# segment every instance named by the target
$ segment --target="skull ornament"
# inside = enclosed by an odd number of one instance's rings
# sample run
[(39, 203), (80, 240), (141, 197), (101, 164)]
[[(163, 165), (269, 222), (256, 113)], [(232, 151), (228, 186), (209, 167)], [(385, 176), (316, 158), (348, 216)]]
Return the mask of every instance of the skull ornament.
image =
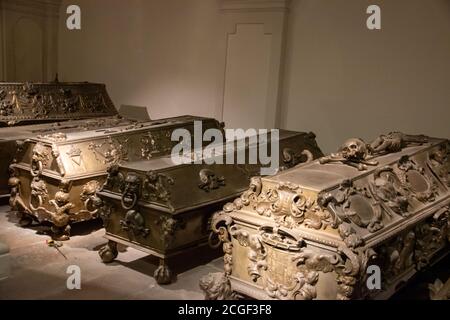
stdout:
[(361, 139), (355, 138), (351, 138), (344, 142), (344, 144), (340, 147), (339, 151), (344, 159), (351, 161), (358, 161), (363, 160), (367, 157), (368, 153), (368, 150), (366, 145)]

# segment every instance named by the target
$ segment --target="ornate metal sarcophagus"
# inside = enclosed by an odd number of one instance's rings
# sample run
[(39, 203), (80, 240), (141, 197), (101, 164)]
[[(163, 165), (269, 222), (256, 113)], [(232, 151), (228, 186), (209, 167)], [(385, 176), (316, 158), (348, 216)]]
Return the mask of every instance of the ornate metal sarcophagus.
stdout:
[(222, 299), (242, 296), (258, 299), (346, 299), (387, 298), (416, 272), (448, 253), (450, 232), (449, 145), (447, 140), (418, 136), (410, 136), (395, 132), (379, 137), (369, 145), (358, 139), (350, 139), (334, 154), (266, 178), (253, 178), (249, 189), (233, 202), (227, 204), (212, 219), (212, 230), (223, 240), (224, 262), (224, 273), (211, 274), (201, 279), (200, 286), (205, 292), (207, 299)]
[[(209, 223), (212, 214), (225, 203), (245, 190), (251, 175), (260, 174), (261, 161), (231, 164), (225, 161), (230, 154), (235, 155), (239, 150), (244, 150), (245, 159), (250, 159), (248, 154), (256, 144), (247, 143), (240, 149), (238, 140), (230, 142), (236, 146), (215, 157), (221, 161), (211, 161), (211, 157), (202, 159), (199, 163), (189, 155), (188, 161), (180, 164), (173, 161), (173, 157), (162, 157), (145, 161), (125, 163), (111, 170), (103, 189), (98, 195), (103, 201), (101, 212), (106, 230), (106, 237), (110, 242), (98, 252), (104, 262), (112, 262), (117, 256), (117, 242), (133, 247), (159, 258), (160, 265), (153, 275), (159, 284), (169, 283), (173, 280), (168, 261), (171, 257), (191, 249), (208, 243)], [(302, 161), (309, 161), (322, 155), (315, 141), (315, 135), (286, 131), (281, 131), (277, 141), (280, 151), (273, 155), (280, 161), (282, 167), (291, 167)], [(210, 244), (214, 245), (214, 239), (210, 237)], [(272, 142), (267, 142), (267, 146), (271, 149)], [(257, 143), (257, 148), (261, 148), (263, 144)]]
[(21, 224), (26, 225), (35, 220), (52, 222), (55, 237), (61, 240), (68, 239), (70, 232), (70, 223), (82, 221), (97, 217), (96, 202), (99, 200), (95, 193), (105, 180), (108, 168), (112, 168), (122, 161), (135, 161), (169, 154), (176, 142), (171, 141), (171, 133), (176, 129), (183, 129), (189, 132), (193, 131), (195, 121), (201, 124), (203, 130), (214, 128), (222, 129), (222, 125), (214, 119), (188, 116), (182, 116), (145, 122), (121, 123), (119, 118), (114, 124), (108, 120), (100, 119), (86, 122), (85, 126), (77, 126), (55, 131), (45, 132), (20, 144), (15, 161), (11, 166), (11, 175), (9, 182), (11, 189), (10, 206), (19, 212)]
[[(118, 114), (106, 91), (105, 85), (85, 82), (81, 83), (62, 83), (58, 82), (46, 83), (8, 83), (0, 82), (0, 149), (2, 156), (0, 160), (0, 198), (9, 197), (8, 176), (8, 168), (15, 154), (17, 140), (23, 140), (40, 134), (45, 131), (58, 130), (59, 126), (66, 126), (70, 124), (60, 125), (61, 121), (80, 119), (113, 117)], [(82, 122), (74, 122), (70, 125), (82, 125)]]
[(61, 83), (56, 81), (49, 83), (0, 83), (0, 127), (38, 123), (64, 121), (62, 120), (90, 118), (116, 115), (117, 112), (106, 91), (104, 84), (88, 83)]
[(26, 139), (38, 136), (53, 134), (70, 130), (82, 130), (103, 129), (121, 125), (130, 125), (136, 122), (134, 121), (120, 118), (119, 116), (109, 116), (94, 119), (70, 120), (62, 122), (38, 124), (21, 126), (0, 128), (0, 133), (2, 136), (0, 139), (0, 151), (2, 155), (0, 158), (0, 199), (3, 198), (9, 197), (10, 187), (8, 186), (9, 174), (9, 165), (13, 162), (17, 149)]

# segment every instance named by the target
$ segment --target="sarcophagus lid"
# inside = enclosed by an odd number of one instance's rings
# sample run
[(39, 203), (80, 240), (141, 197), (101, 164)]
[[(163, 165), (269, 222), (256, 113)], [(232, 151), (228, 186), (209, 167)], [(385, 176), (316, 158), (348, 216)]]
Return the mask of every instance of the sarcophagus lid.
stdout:
[(26, 217), (33, 217), (40, 221), (49, 221), (60, 227), (66, 227), (69, 223), (90, 219), (96, 216), (96, 209), (92, 208), (97, 198), (94, 193), (103, 184), (108, 169), (122, 162), (148, 159), (169, 154), (176, 142), (171, 140), (173, 130), (182, 129), (192, 133), (196, 121), (201, 124), (203, 131), (213, 127), (222, 130), (222, 124), (214, 119), (189, 116), (182, 116), (143, 122), (131, 122), (118, 119), (103, 119), (91, 120), (77, 127), (70, 126), (56, 131), (42, 131), (35, 137), (24, 141), (19, 147), (15, 162), (11, 167), (11, 176), (9, 183), (12, 188), (10, 204), (16, 209), (24, 213)]
[(0, 82), (0, 127), (35, 123), (52, 122), (74, 119), (80, 119), (109, 116), (118, 114), (106, 91), (104, 84), (100, 84), (84, 82), (80, 83), (65, 83), (61, 82), (39, 83), (10, 83)]
[[(164, 261), (154, 276), (159, 283), (170, 283), (169, 268), (165, 260), (174, 255), (188, 252), (193, 248), (207, 243), (209, 232), (209, 222), (212, 214), (224, 204), (242, 193), (247, 187), (251, 177), (261, 173), (261, 168), (270, 166), (277, 162), (276, 170), (285, 169), (320, 157), (322, 154), (315, 142), (313, 134), (280, 130), (276, 138), (269, 134), (266, 140), (260, 138), (264, 135), (256, 135), (257, 139), (247, 138), (233, 140), (184, 153), (178, 157), (172, 155), (148, 160), (123, 163), (111, 170), (101, 192), (96, 193), (102, 200), (101, 215), (105, 223), (106, 237), (111, 242), (99, 251), (104, 262), (109, 262), (117, 256), (115, 243), (125, 244), (156, 256)], [(252, 159), (251, 154), (269, 153), (272, 163), (266, 163), (258, 157)], [(216, 240), (210, 239), (213, 246)]]
[[(340, 299), (388, 296), (395, 292), (397, 284), (407, 280), (415, 271), (429, 264), (443, 251), (448, 252), (450, 195), (449, 186), (449, 145), (447, 140), (394, 132), (378, 137), (370, 145), (359, 139), (350, 139), (343, 144), (336, 153), (282, 172), (274, 176), (253, 179), (251, 187), (233, 202), (228, 204), (214, 216), (212, 226), (224, 242), (224, 251), (227, 256), (224, 275), (213, 275), (201, 281), (206, 292), (212, 281), (230, 281), (234, 292), (258, 298), (295, 299)], [(369, 265), (379, 267), (382, 274), (382, 287), (377, 289), (366, 285)]]

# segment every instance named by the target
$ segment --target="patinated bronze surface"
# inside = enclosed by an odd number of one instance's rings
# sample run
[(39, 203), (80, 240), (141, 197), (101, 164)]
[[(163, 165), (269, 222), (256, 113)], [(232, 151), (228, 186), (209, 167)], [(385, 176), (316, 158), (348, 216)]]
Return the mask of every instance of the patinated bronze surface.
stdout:
[[(164, 284), (172, 282), (172, 275), (167, 259), (177, 254), (184, 253), (197, 246), (207, 244), (209, 232), (209, 222), (212, 214), (226, 202), (235, 197), (245, 190), (252, 175), (259, 174), (262, 163), (249, 164), (210, 164), (205, 160), (199, 165), (193, 159), (184, 164), (175, 164), (171, 157), (160, 157), (149, 160), (125, 163), (110, 170), (108, 177), (102, 191), (96, 194), (103, 200), (100, 210), (106, 230), (106, 237), (110, 242), (98, 252), (104, 262), (111, 262), (118, 256), (117, 243), (125, 244), (160, 258), (160, 265), (153, 275), (159, 284)], [(308, 134), (280, 130), (278, 158), (283, 168), (292, 167), (302, 162), (307, 162), (323, 155), (315, 142), (314, 134)], [(217, 245), (217, 238), (209, 238), (211, 246)], [(232, 152), (227, 149), (222, 157), (224, 163), (227, 153)], [(244, 148), (248, 152), (252, 145), (247, 144)]]
[[(249, 189), (233, 202), (227, 204), (212, 218), (212, 231), (222, 240), (224, 255), (224, 273), (209, 274), (200, 281), (200, 287), (205, 291), (207, 299), (225, 299), (242, 296), (258, 299), (346, 299), (387, 298), (397, 290), (402, 282), (406, 281), (419, 270), (426, 267), (448, 253), (450, 236), (449, 145), (448, 140), (394, 133), (380, 136), (369, 145), (359, 139), (351, 139), (345, 142), (336, 153), (283, 172), (272, 177), (253, 178)], [(372, 272), (371, 265), (381, 269), (381, 289), (366, 284)]]
[(0, 127), (29, 124), (60, 121), (64, 120), (89, 118), (116, 115), (117, 111), (106, 92), (105, 85), (85, 82), (81, 83), (62, 83), (58, 82), (46, 83), (8, 83), (0, 82)]
[(29, 138), (56, 133), (69, 130), (87, 130), (107, 128), (117, 125), (130, 125), (136, 122), (130, 120), (122, 119), (118, 116), (109, 116), (95, 119), (71, 120), (62, 122), (39, 124), (0, 128), (0, 133), (2, 136), (0, 139), (0, 151), (2, 155), (0, 158), (0, 198), (4, 198), (9, 197), (10, 187), (8, 186), (9, 172), (9, 167), (16, 155), (17, 148), (22, 146), (24, 141)]
[(57, 132), (60, 128), (77, 127), (85, 128), (88, 124), (81, 121), (62, 124), (62, 121), (81, 119), (104, 118), (104, 122), (98, 122), (99, 127), (104, 126), (106, 122), (111, 122), (117, 116), (117, 112), (109, 97), (103, 84), (84, 83), (62, 83), (58, 82), (44, 83), (8, 83), (0, 82), (0, 151), (2, 155), (0, 159), (0, 199), (9, 197), (8, 176), (8, 168), (14, 157), (17, 147), (16, 141), (20, 141), (43, 134), (51, 132)]
[(71, 223), (98, 217), (96, 205), (99, 200), (95, 193), (105, 180), (108, 170), (114, 170), (115, 166), (124, 161), (133, 161), (151, 158), (169, 154), (175, 142), (171, 141), (171, 134), (174, 129), (183, 128), (192, 133), (195, 121), (201, 122), (203, 130), (210, 128), (222, 129), (222, 125), (214, 119), (188, 116), (184, 116), (144, 122), (130, 122), (126, 120), (103, 118), (64, 128), (42, 132), (20, 144), (15, 160), (11, 167), (11, 175), (8, 183), (11, 188), (10, 204), (14, 210), (18, 211), (23, 225), (29, 224), (34, 220), (52, 222), (55, 238), (63, 240), (69, 237)]

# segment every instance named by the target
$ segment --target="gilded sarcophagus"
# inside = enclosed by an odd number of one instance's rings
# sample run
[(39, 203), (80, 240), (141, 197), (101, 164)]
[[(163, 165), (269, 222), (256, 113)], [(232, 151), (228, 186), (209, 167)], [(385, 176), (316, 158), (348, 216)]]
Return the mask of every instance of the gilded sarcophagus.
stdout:
[(100, 119), (87, 121), (84, 125), (69, 126), (56, 131), (41, 132), (40, 134), (21, 143), (14, 162), (10, 167), (11, 175), (8, 183), (11, 188), (10, 206), (19, 213), (22, 225), (31, 224), (33, 220), (46, 221), (52, 223), (55, 238), (63, 240), (68, 239), (70, 232), (70, 223), (87, 220), (97, 217), (96, 202), (100, 199), (95, 195), (98, 188), (103, 184), (107, 174), (107, 170), (124, 161), (135, 161), (170, 154), (172, 147), (175, 143), (171, 139), (172, 132), (177, 129), (189, 132), (194, 131), (194, 123), (198, 124), (203, 131), (212, 128), (222, 129), (222, 125), (214, 119), (189, 116), (183, 116), (144, 122), (131, 122), (119, 119)]
[(67, 83), (54, 81), (49, 83), (8, 83), (0, 82), (0, 127), (60, 121), (72, 119), (81, 119), (116, 115), (117, 112), (106, 91), (104, 84), (88, 83), (89, 82), (77, 83)]
[(23, 141), (29, 138), (62, 132), (70, 130), (81, 130), (85, 131), (95, 129), (103, 129), (121, 125), (130, 125), (136, 122), (134, 121), (120, 118), (119, 116), (109, 116), (92, 119), (74, 120), (70, 120), (62, 122), (49, 123), (0, 128), (0, 133), (2, 136), (0, 139), (0, 151), (2, 155), (0, 159), (0, 199), (9, 197), (10, 187), (8, 186), (9, 174), (9, 165), (13, 162), (18, 146), (22, 145)]
[(381, 136), (368, 145), (360, 139), (350, 139), (341, 146), (338, 152), (270, 177), (253, 178), (248, 190), (212, 217), (212, 231), (222, 240), (224, 255), (224, 273), (210, 274), (200, 280), (200, 287), (205, 291), (207, 299), (223, 299), (241, 297), (260, 299), (384, 299), (390, 296), (417, 271), (427, 267), (448, 253), (450, 236), (449, 145), (448, 140), (394, 133)]
[[(102, 191), (96, 194), (103, 200), (101, 214), (106, 230), (106, 237), (110, 241), (98, 252), (104, 262), (112, 262), (117, 256), (117, 242), (133, 247), (159, 258), (160, 264), (154, 274), (156, 281), (161, 284), (171, 283), (172, 275), (169, 265), (171, 257), (208, 243), (209, 223), (212, 214), (226, 202), (235, 197), (245, 190), (251, 176), (260, 173), (261, 167), (267, 164), (257, 158), (254, 162), (249, 161), (251, 152), (271, 149), (271, 155), (279, 165), (276, 169), (291, 167), (303, 162), (311, 161), (322, 154), (315, 141), (313, 134), (309, 134), (280, 130), (278, 137), (262, 142), (259, 138), (253, 142), (238, 140), (232, 140), (224, 144), (221, 152), (207, 155), (204, 148), (185, 155), (185, 161), (175, 161), (173, 155), (144, 161), (125, 163), (111, 170)], [(210, 245), (215, 246), (218, 240), (213, 237), (209, 239)], [(238, 162), (238, 154), (243, 155), (244, 161)], [(271, 148), (276, 144), (277, 148)]]
[(36, 136), (44, 132), (57, 131), (59, 127), (76, 126), (86, 126), (82, 121), (62, 124), (62, 121), (81, 119), (117, 117), (117, 112), (107, 93), (105, 85), (85, 82), (81, 83), (62, 83), (58, 82), (44, 83), (8, 83), (0, 82), (0, 151), (2, 155), (0, 159), (0, 199), (9, 197), (8, 176), (8, 168), (13, 159), (17, 147), (16, 141)]

